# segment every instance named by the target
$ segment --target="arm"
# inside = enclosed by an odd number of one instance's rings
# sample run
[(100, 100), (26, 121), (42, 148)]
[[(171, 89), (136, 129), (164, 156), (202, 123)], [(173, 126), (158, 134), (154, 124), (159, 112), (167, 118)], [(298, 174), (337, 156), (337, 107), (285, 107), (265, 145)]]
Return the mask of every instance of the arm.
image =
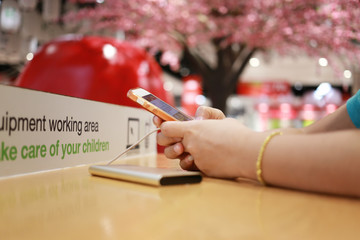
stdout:
[[(263, 158), (263, 177), (266, 182), (272, 185), (304, 190), (355, 196), (360, 197), (360, 163), (359, 159), (360, 153), (359, 141), (360, 137), (360, 130), (343, 130), (326, 133), (322, 133), (307, 135), (288, 135), (276, 136), (271, 140), (266, 149)], [(259, 138), (264, 138), (264, 136), (259, 136)]]
[(264, 155), (263, 162), (263, 176), (265, 180), (274, 185), (305, 190), (360, 196), (360, 188), (358, 185), (360, 182), (360, 161), (359, 160), (360, 148), (356, 145), (360, 138), (360, 130), (357, 130), (349, 116), (346, 105), (342, 105), (338, 110), (307, 127), (302, 129), (303, 134), (299, 135), (288, 135), (285, 128), (286, 134), (280, 137), (275, 137), (269, 144)]
[[(360, 181), (360, 163), (359, 159), (360, 151), (358, 144), (360, 137), (360, 130), (355, 129), (346, 111), (346, 107), (342, 106), (334, 113), (304, 129), (304, 134), (291, 134), (297, 129), (284, 129), (285, 133), (283, 136), (277, 136), (272, 139), (265, 150), (263, 158), (263, 177), (268, 184), (278, 186), (303, 190), (355, 196), (360, 196), (360, 189), (358, 185)], [(182, 139), (183, 150), (191, 154), (197, 167), (208, 176), (226, 178), (244, 177), (256, 180), (256, 162), (260, 147), (270, 132), (259, 133), (252, 131), (233, 119), (222, 119), (224, 120), (193, 121), (184, 123), (176, 122), (162, 124), (162, 137)], [(176, 158), (176, 155), (170, 155), (171, 158)], [(174, 147), (170, 143), (168, 148)]]
[[(264, 180), (271, 185), (302, 190), (360, 197), (360, 163), (359, 159), (360, 151), (358, 144), (360, 137), (360, 130), (355, 129), (313, 134), (288, 134), (274, 137), (269, 143), (264, 153), (262, 166)], [(243, 177), (256, 180), (256, 162), (260, 147), (268, 134), (264, 132), (260, 133), (250, 130), (234, 119), (197, 121), (185, 122), (166, 122), (161, 125), (161, 132), (168, 137), (180, 137), (185, 151), (191, 154), (197, 167), (205, 174), (211, 177), (226, 178)]]
[[(280, 129), (284, 134), (308, 134), (340, 130), (347, 129), (351, 129), (355, 128), (347, 112), (346, 105), (342, 105), (338, 110), (331, 114), (323, 118), (311, 125), (305, 128), (299, 129), (292, 128)], [(167, 146), (165, 149), (165, 155), (169, 158), (178, 158), (181, 160), (180, 165), (185, 169), (191, 170), (190, 169), (194, 170), (197, 168), (193, 166), (192, 159), (189, 154), (184, 154), (184, 148), (181, 143), (181, 139), (177, 138), (171, 138), (165, 137), (162, 133), (158, 133), (158, 142), (160, 145)], [(225, 116), (220, 110), (208, 107), (201, 106), (203, 107), (199, 107), (196, 113), (196, 119), (216, 119), (220, 120), (225, 118)], [(155, 116), (154, 119), (154, 124), (159, 128), (163, 121), (159, 118)], [(271, 130), (266, 132), (268, 133), (274, 130)]]
[(343, 105), (333, 113), (328, 115), (307, 127), (302, 130), (306, 133), (316, 133), (333, 131), (349, 129), (354, 129), (356, 128), (350, 118), (346, 108), (346, 105)]
[(295, 134), (304, 133), (306, 134), (321, 133), (333, 131), (343, 130), (350, 129), (356, 129), (355, 125), (354, 125), (349, 116), (346, 107), (346, 105), (342, 105), (341, 107), (331, 114), (330, 114), (310, 125), (304, 128), (296, 129), (294, 128), (290, 128), (280, 129), (283, 133), (288, 134)]

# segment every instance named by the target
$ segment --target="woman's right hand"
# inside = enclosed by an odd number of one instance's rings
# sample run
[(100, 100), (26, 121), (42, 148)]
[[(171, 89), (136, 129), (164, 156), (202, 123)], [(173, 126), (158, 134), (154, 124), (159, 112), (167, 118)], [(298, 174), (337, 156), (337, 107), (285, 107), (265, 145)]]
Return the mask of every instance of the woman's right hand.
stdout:
[[(183, 169), (190, 170), (199, 170), (194, 163), (192, 156), (184, 151), (184, 147), (182, 143), (182, 139), (178, 138), (172, 138), (164, 136), (160, 131), (157, 135), (157, 143), (162, 146), (165, 146), (164, 153), (167, 158), (174, 159), (180, 159), (180, 165)], [(197, 110), (195, 116), (195, 120), (218, 119), (224, 119), (225, 117), (224, 113), (217, 109), (209, 107), (201, 106)], [(154, 116), (153, 121), (157, 128), (163, 123), (163, 120), (156, 116)]]

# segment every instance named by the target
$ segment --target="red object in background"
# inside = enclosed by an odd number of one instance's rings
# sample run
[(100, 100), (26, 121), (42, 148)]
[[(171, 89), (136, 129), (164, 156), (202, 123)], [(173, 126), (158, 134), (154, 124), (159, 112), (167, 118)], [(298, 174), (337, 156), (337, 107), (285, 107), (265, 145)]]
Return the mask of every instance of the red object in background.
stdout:
[(198, 105), (196, 101), (197, 97), (202, 94), (201, 79), (201, 77), (197, 75), (190, 75), (184, 78), (183, 79), (183, 90), (181, 99), (181, 104), (184, 111), (188, 114), (194, 116), (198, 107)]
[(276, 97), (282, 95), (287, 95), (291, 93), (291, 85), (287, 81), (277, 81), (257, 82), (254, 83), (250, 82), (240, 82), (237, 87), (237, 93), (241, 95), (254, 96), (263, 96)]
[(239, 82), (237, 86), (237, 92), (239, 95), (252, 96), (260, 96), (264, 93), (262, 93), (262, 88), (263, 84), (261, 83), (257, 83)]
[(293, 105), (289, 103), (277, 103), (269, 105), (270, 104), (266, 103), (263, 102), (256, 105), (256, 108), (259, 113), (260, 114), (265, 115), (269, 118), (278, 119), (295, 119), (297, 116), (297, 111)]
[(128, 89), (137, 87), (141, 87), (151, 92), (160, 98), (172, 104), (174, 100), (170, 93), (166, 92), (163, 87), (162, 72), (160, 67), (156, 61), (148, 54), (145, 51), (134, 46), (129, 43), (109, 38), (91, 36), (85, 37), (75, 35), (71, 35), (54, 40), (44, 45), (35, 55), (32, 61), (27, 64), (24, 70), (20, 75), (15, 84), (16, 86), (54, 93), (109, 103), (135, 107), (141, 107), (126, 97)]

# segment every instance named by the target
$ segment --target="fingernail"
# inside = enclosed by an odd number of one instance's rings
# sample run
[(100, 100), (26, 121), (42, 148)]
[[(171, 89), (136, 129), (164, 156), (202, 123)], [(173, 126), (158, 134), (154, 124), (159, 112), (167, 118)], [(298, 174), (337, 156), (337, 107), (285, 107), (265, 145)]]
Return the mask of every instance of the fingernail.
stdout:
[(192, 155), (188, 155), (186, 159), (189, 163), (190, 162), (194, 161), (194, 159)]
[(174, 147), (174, 151), (179, 154), (181, 153), (181, 149), (179, 145), (177, 143)]

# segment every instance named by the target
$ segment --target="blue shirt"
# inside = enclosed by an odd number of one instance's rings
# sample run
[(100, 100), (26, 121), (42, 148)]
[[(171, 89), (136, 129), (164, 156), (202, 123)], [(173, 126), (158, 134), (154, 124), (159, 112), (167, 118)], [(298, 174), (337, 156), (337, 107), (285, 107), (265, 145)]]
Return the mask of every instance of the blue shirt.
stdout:
[(357, 93), (348, 100), (346, 105), (347, 111), (354, 125), (358, 128), (360, 128), (360, 89)]

